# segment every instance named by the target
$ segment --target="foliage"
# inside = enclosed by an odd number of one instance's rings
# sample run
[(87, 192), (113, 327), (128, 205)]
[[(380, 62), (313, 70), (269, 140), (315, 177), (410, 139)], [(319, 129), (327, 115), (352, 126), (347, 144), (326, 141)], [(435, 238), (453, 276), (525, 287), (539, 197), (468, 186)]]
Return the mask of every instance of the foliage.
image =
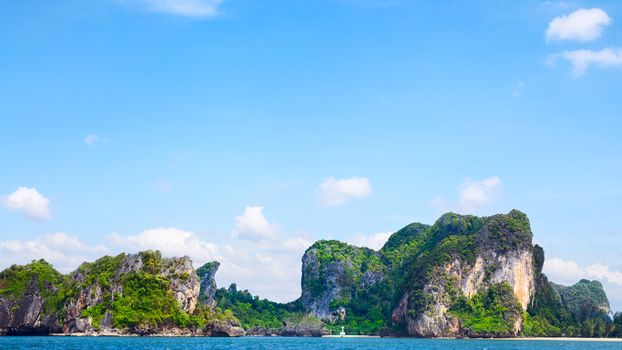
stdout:
[(74, 292), (65, 288), (68, 278), (57, 271), (46, 261), (41, 259), (39, 260), (34, 260), (29, 264), (21, 266), (17, 265), (13, 265), (0, 273), (0, 295), (6, 297), (11, 297), (15, 300), (20, 300), (26, 292), (30, 283), (35, 283), (42, 296), (45, 312), (53, 312), (61, 309), (63, 302)]
[[(235, 318), (229, 313), (224, 313), (220, 310), (212, 310), (203, 305), (198, 305), (193, 314), (189, 314), (184, 311), (174, 297), (170, 288), (170, 279), (161, 274), (163, 269), (170, 268), (170, 260), (163, 259), (159, 251), (145, 251), (139, 253), (142, 263), (140, 271), (131, 271), (119, 276), (118, 271), (126, 257), (123, 253), (115, 257), (104, 257), (92, 263), (85, 263), (78, 269), (79, 273), (84, 274), (84, 281), (81, 287), (98, 286), (102, 292), (102, 302), (83, 310), (81, 317), (92, 317), (92, 324), (95, 328), (99, 328), (101, 321), (107, 312), (111, 312), (113, 326), (122, 329), (138, 330), (158, 326), (173, 326), (195, 328), (200, 328), (215, 319), (229, 320)], [(113, 281), (121, 285), (121, 292), (113, 292), (110, 287)], [(183, 274), (175, 277), (184, 278)]]
[(217, 261), (213, 261), (206, 263), (202, 266), (196, 270), (196, 272), (198, 276), (203, 276), (210, 273), (215, 269), (219, 269), (220, 263)]
[(486, 234), (481, 237), (485, 239), (484, 243), (488, 244), (494, 250), (501, 253), (513, 250), (520, 247), (526, 248), (530, 248), (533, 236), (527, 216), (523, 213), (517, 210), (513, 210), (506, 215), (496, 215), (489, 218), (486, 223)]
[(549, 319), (539, 315), (531, 316), (525, 313), (523, 320), (523, 329), (521, 333), (522, 336), (533, 337), (558, 337), (562, 335), (560, 328), (551, 324)]
[(554, 284), (553, 286), (559, 293), (564, 305), (573, 314), (576, 319), (581, 320), (596, 317), (602, 313), (607, 313), (609, 309), (609, 305), (608, 300), (601, 283), (597, 281), (590, 281), (583, 279), (577, 283), (569, 287)]
[(105, 256), (91, 263), (84, 263), (79, 267), (78, 272), (87, 275), (81, 287), (86, 287), (96, 283), (104, 289), (110, 289), (110, 282), (117, 272), (124, 260), (126, 256), (125, 254), (120, 254), (115, 257)]
[(616, 337), (622, 338), (622, 312), (617, 312), (614, 314), (613, 321), (613, 326), (612, 335)]
[(225, 310), (230, 310), (240, 322), (242, 327), (245, 329), (256, 327), (272, 330), (276, 330), (284, 327), (284, 320), (297, 315), (302, 315), (302, 306), (298, 303), (281, 304), (266, 300), (253, 295), (246, 290), (242, 291), (237, 290), (237, 284), (231, 284), (228, 289), (223, 288), (217, 289), (215, 298), (219, 307)]
[(133, 329), (139, 326), (156, 326), (168, 324), (184, 327), (201, 325), (199, 320), (192, 318), (182, 310), (178, 303), (169, 290), (169, 281), (160, 276), (140, 271), (142, 272), (132, 272), (123, 277), (122, 283), (123, 289), (123, 294), (116, 297), (112, 303), (111, 308), (113, 315), (113, 325), (117, 328), (128, 328)]
[(522, 316), (523, 310), (512, 289), (508, 283), (504, 282), (491, 285), (486, 291), (481, 291), (469, 298), (462, 296), (458, 297), (450, 309), (451, 313), (458, 317), (463, 328), (475, 335), (513, 334), (515, 321)]
[(27, 290), (29, 282), (33, 281), (37, 284), (42, 293), (51, 293), (49, 286), (53, 286), (62, 282), (63, 276), (57, 271), (46, 261), (41, 259), (39, 260), (34, 260), (29, 264), (23, 266), (13, 265), (0, 273), (0, 295), (5, 296), (11, 296), (16, 299), (20, 299)]
[(606, 337), (614, 334), (617, 328), (608, 315), (609, 305), (601, 283), (593, 281), (582, 280), (572, 286), (567, 287), (550, 283), (544, 274), (540, 274), (536, 280), (536, 294), (528, 311), (529, 317), (522, 334), (526, 336), (561, 336)]

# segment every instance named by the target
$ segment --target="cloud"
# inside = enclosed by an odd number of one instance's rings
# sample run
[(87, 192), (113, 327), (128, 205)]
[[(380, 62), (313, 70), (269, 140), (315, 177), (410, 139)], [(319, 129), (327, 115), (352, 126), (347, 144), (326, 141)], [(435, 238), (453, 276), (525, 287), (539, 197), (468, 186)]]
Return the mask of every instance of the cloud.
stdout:
[(271, 239), (275, 238), (278, 231), (278, 225), (269, 223), (263, 214), (263, 207), (256, 206), (254, 207), (247, 206), (242, 215), (235, 217), (235, 230), (233, 234), (236, 237), (244, 239), (252, 240)]
[(343, 179), (336, 179), (333, 177), (328, 177), (321, 183), (317, 189), (318, 196), (322, 204), (326, 206), (335, 206), (343, 204), (352, 199), (362, 199), (368, 196), (372, 193), (372, 187), (367, 177), (354, 177)]
[(544, 271), (553, 282), (558, 281), (565, 284), (572, 284), (581, 279), (596, 279), (602, 282), (619, 286), (622, 286), (622, 271), (613, 271), (607, 266), (599, 262), (591, 264), (585, 267), (581, 266), (574, 261), (570, 260), (565, 260), (558, 257), (545, 259)]
[(564, 1), (554, 1), (546, 0), (548, 1), (544, 1), (541, 5), (541, 8), (547, 11), (556, 11), (565, 10), (571, 7), (572, 4), (568, 2)]
[(223, 0), (134, 0), (146, 5), (149, 10), (157, 12), (186, 17), (203, 18), (213, 17), (219, 14), (219, 7)]
[(599, 8), (593, 8), (591, 9), (579, 9), (565, 16), (556, 17), (550, 22), (546, 31), (546, 35), (547, 41), (572, 40), (584, 42), (595, 40), (600, 37), (605, 26), (610, 25), (612, 20), (605, 11)]
[(6, 208), (19, 211), (24, 215), (31, 219), (39, 221), (50, 219), (53, 216), (49, 207), (51, 202), (34, 188), (20, 187), (12, 193), (8, 195), (0, 197), (0, 201)]
[(544, 271), (551, 280), (564, 284), (572, 284), (583, 278), (587, 277), (586, 271), (575, 262), (570, 260), (565, 260), (555, 257), (545, 259)]
[(144, 231), (136, 235), (121, 235), (117, 233), (113, 233), (109, 238), (111, 245), (117, 249), (127, 252), (134, 252), (146, 250), (160, 250), (166, 256), (189, 256), (193, 261), (197, 267), (217, 258), (219, 254), (219, 250), (217, 245), (200, 239), (195, 233), (174, 228), (152, 228)]
[(300, 271), (301, 265), (300, 258), (309, 243), (298, 237), (280, 237), (272, 241), (252, 242), (225, 236), (213, 237), (208, 239), (202, 238), (194, 232), (173, 228), (156, 228), (147, 230), (135, 235), (128, 235), (112, 234), (109, 238), (110, 245), (117, 251), (136, 252), (149, 249), (154, 250), (160, 250), (165, 257), (189, 256), (193, 261), (195, 268), (201, 266), (206, 262), (214, 260), (221, 262), (221, 266), (216, 277), (219, 286), (226, 287), (231, 283), (237, 283), (239, 288), (248, 289), (254, 293), (277, 301), (286, 302), (293, 300), (300, 295)]
[(82, 262), (91, 261), (104, 255), (110, 252), (104, 245), (88, 245), (81, 241), (78, 237), (64, 233), (51, 233), (39, 237), (33, 240), (26, 241), (12, 240), (0, 241), (0, 266), (7, 267), (13, 264), (26, 264), (33, 260), (37, 260), (43, 258), (55, 266), (60, 272), (67, 273), (78, 267)]
[(392, 234), (392, 232), (381, 232), (368, 235), (361, 234), (354, 236), (350, 243), (356, 246), (365, 247), (370, 248), (376, 250), (380, 250), (387, 241)]
[(622, 67), (622, 48), (606, 48), (599, 51), (588, 50), (582, 49), (583, 50), (566, 51), (549, 56), (547, 62), (553, 65), (560, 59), (564, 59), (570, 62), (572, 66), (572, 72), (573, 76), (578, 77), (583, 76), (591, 66), (595, 66), (603, 68), (614, 67)]
[(501, 190), (502, 184), (500, 178), (496, 177), (490, 177), (479, 181), (467, 178), (464, 181), (459, 190), (460, 197), (459, 204), (461, 211), (469, 213), (476, 212), (482, 207), (491, 203), (496, 200)]
[(96, 143), (100, 141), (99, 137), (97, 135), (93, 134), (89, 134), (84, 138), (84, 142), (90, 147), (93, 147)]
[(526, 85), (524, 82), (520, 81), (518, 81), (515, 86), (514, 90), (513, 90), (511, 95), (514, 97), (519, 97), (523, 95)]
[(430, 201), (430, 205), (435, 208), (440, 212), (454, 211), (458, 213), (469, 214), (473, 214), (496, 201), (499, 197), (502, 191), (502, 183), (499, 177), (493, 176), (480, 180), (476, 180), (469, 178), (465, 178), (459, 188), (459, 198), (456, 204), (448, 203), (441, 197), (437, 196)]
[(588, 275), (594, 278), (607, 281), (609, 283), (617, 285), (622, 287), (622, 272), (618, 271), (611, 271), (608, 266), (604, 265), (600, 263), (594, 263), (596, 264), (589, 265), (586, 269)]
[(591, 264), (585, 267), (580, 265), (574, 261), (570, 260), (566, 260), (558, 257), (552, 257), (545, 260), (543, 272), (548, 276), (551, 281), (567, 285), (571, 285), (577, 282), (581, 279), (598, 280), (602, 283), (613, 310), (621, 310), (618, 308), (622, 307), (622, 272), (613, 270), (609, 267), (599, 262)]

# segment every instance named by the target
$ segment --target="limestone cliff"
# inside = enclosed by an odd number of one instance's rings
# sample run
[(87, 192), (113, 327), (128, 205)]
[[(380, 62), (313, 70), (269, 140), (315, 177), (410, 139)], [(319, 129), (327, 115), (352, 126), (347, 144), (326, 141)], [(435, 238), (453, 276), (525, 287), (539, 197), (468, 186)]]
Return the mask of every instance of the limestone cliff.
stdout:
[[(516, 336), (522, 327), (522, 316), (520, 312), (516, 312), (505, 314), (502, 321), (511, 327), (501, 327), (492, 332), (473, 329), (465, 324), (464, 315), (451, 311), (458, 296), (472, 298), (478, 293), (501, 283), (508, 284), (522, 309), (526, 310), (535, 291), (531, 237), (528, 220), (525, 215), (517, 211), (513, 211), (506, 215), (498, 215), (482, 220), (476, 218), (448, 215), (442, 216), (430, 230), (438, 232), (428, 238), (429, 246), (426, 257), (416, 257), (413, 264), (421, 264), (420, 268), (411, 269), (411, 274), (404, 284), (404, 302), (397, 307), (394, 313), (394, 320), (406, 322), (409, 334), (419, 336), (455, 336), (464, 334), (474, 336)], [(417, 294), (420, 287), (424, 294)]]
[[(201, 284), (189, 257), (162, 258), (159, 252), (148, 251), (135, 254), (121, 254), (115, 257), (104, 257), (92, 263), (85, 263), (68, 275), (61, 275), (45, 262), (41, 261), (24, 266), (14, 266), (0, 273), (0, 331), (7, 334), (45, 334), (52, 333), (121, 335), (125, 334), (154, 335), (239, 335), (243, 333), (234, 319), (218, 317), (212, 305), (200, 303)], [(206, 285), (215, 285), (212, 274), (206, 274), (201, 282)]]
[[(382, 249), (377, 252), (335, 241), (319, 241), (308, 249), (302, 259), (302, 303), (311, 314), (331, 321), (337, 307), (344, 306), (357, 312), (370, 306), (378, 307), (378, 311), (391, 321), (393, 332), (403, 332), (408, 335), (426, 337), (453, 336), (516, 336), (522, 328), (523, 316), (535, 294), (535, 282), (532, 236), (528, 219), (524, 213), (514, 210), (507, 214), (488, 217), (463, 216), (451, 213), (443, 215), (434, 225), (412, 224), (392, 235)], [(492, 293), (496, 303), (500, 314), (481, 316), (498, 318), (498, 327), (491, 330), (475, 327), (469, 310), (483, 293)]]
[(215, 275), (218, 270), (220, 263), (216, 261), (212, 261), (205, 264), (197, 270), (197, 274), (200, 280), (200, 290), (199, 297), (202, 303), (212, 308), (216, 305), (215, 299), (215, 295), (217, 290), (217, 286), (215, 280)]
[[(15, 265), (0, 274), (0, 334), (17, 335), (31, 334), (36, 335), (46, 334), (59, 329), (56, 316), (50, 312), (49, 299), (58, 292), (56, 285), (62, 276), (43, 260), (35, 262), (38, 268), (38, 274)], [(16, 280), (10, 286), (6, 280), (10, 278)]]
[(371, 289), (384, 279), (384, 265), (380, 259), (380, 255), (372, 250), (367, 248), (354, 247), (338, 241), (318, 241), (307, 250), (302, 259), (302, 295), (301, 300), (304, 307), (314, 315), (321, 318), (333, 318), (336, 307), (330, 303), (343, 303), (361, 296)]

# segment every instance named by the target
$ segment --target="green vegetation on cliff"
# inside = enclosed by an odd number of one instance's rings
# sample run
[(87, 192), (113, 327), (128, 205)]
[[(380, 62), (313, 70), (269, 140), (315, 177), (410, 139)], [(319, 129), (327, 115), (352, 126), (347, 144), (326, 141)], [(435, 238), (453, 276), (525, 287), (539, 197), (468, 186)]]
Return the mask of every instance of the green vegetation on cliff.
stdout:
[(563, 286), (552, 283), (542, 272), (544, 261), (544, 252), (542, 248), (536, 245), (534, 249), (534, 268), (536, 275), (536, 293), (528, 309), (529, 316), (525, 324), (522, 334), (526, 336), (571, 336), (594, 337), (606, 337), (614, 334), (615, 328), (609, 314), (609, 305), (608, 300), (600, 282), (583, 280), (571, 286)]
[[(147, 251), (139, 253), (142, 265), (139, 271), (129, 271), (119, 276), (118, 272), (126, 257), (125, 253), (114, 257), (104, 257), (92, 263), (82, 265), (78, 272), (85, 275), (83, 287), (94, 286), (102, 291), (101, 302), (82, 311), (82, 317), (93, 317), (93, 326), (98, 328), (103, 317), (110, 312), (112, 316), (112, 323), (115, 328), (135, 330), (164, 326), (176, 326), (186, 328), (195, 328), (202, 327), (219, 315), (211, 310), (200, 306), (191, 314), (183, 310), (171, 291), (171, 278), (188, 279), (186, 274), (164, 276), (161, 271), (167, 267), (159, 251)], [(118, 278), (121, 286), (121, 292), (111, 290), (111, 281)], [(175, 266), (169, 266), (173, 271)]]
[(221, 288), (216, 291), (216, 300), (218, 307), (224, 310), (230, 310), (240, 322), (244, 329), (249, 329), (255, 327), (273, 331), (280, 329), (284, 326), (284, 320), (292, 317), (298, 314), (303, 314), (301, 305), (297, 303), (281, 304), (266, 300), (253, 295), (246, 290), (241, 291), (237, 289), (237, 284), (231, 284), (228, 289)]
[(480, 335), (508, 335), (513, 334), (516, 321), (522, 317), (523, 310), (512, 289), (508, 282), (494, 284), (485, 291), (481, 291), (471, 297), (459, 296), (449, 311), (458, 317), (464, 330), (468, 333)]
[[(584, 280), (569, 288), (552, 285), (541, 272), (545, 254), (540, 247), (531, 245), (533, 236), (527, 216), (518, 210), (513, 210), (508, 213), (485, 217), (449, 213), (442, 216), (431, 226), (417, 223), (411, 224), (393, 234), (378, 252), (336, 241), (319, 241), (310, 247), (303, 258), (302, 303), (309, 312), (323, 316), (332, 332), (338, 332), (343, 325), (348, 333), (375, 334), (383, 333), (404, 334), (408, 333), (421, 336), (456, 334), (449, 318), (439, 314), (439, 306), (450, 309), (449, 313), (458, 320), (462, 332), (475, 336), (514, 336), (519, 331), (524, 335), (553, 336), (570, 335), (593, 336), (606, 336), (615, 329), (607, 314), (608, 304), (601, 285)], [(511, 287), (499, 276), (508, 276), (509, 271), (525, 271), (520, 279), (520, 302)], [(476, 283), (478, 293), (469, 298), (462, 294), (466, 284)], [(526, 293), (532, 297), (527, 313), (522, 307)], [(340, 307), (346, 308), (347, 315), (343, 321), (338, 316)], [(474, 280), (463, 280), (476, 269)], [(416, 329), (427, 324), (430, 331)], [(427, 317), (422, 323), (413, 322), (421, 317)], [(535, 296), (532, 291), (535, 283)]]
[(106, 256), (90, 263), (84, 263), (75, 271), (68, 275), (62, 275), (44, 260), (39, 260), (23, 266), (14, 265), (0, 273), (0, 297), (19, 303), (27, 293), (40, 293), (44, 305), (42, 317), (56, 321), (56, 327), (60, 327), (78, 317), (90, 318), (92, 327), (98, 330), (106, 318), (109, 327), (140, 333), (153, 332), (160, 328), (175, 327), (194, 329), (202, 327), (216, 320), (236, 320), (230, 312), (225, 313), (200, 304), (193, 308), (191, 314), (184, 310), (173, 293), (172, 283), (182, 284), (190, 278), (189, 270), (193, 271), (188, 259), (164, 259), (159, 251), (146, 251), (132, 256), (121, 254), (114, 257)]
[[(392, 285), (385, 279), (386, 267), (381, 254), (368, 248), (355, 247), (345, 243), (334, 240), (330, 241), (319, 241), (308, 248), (305, 257), (307, 263), (303, 265), (303, 300), (322, 300), (314, 305), (318, 313), (329, 312), (335, 312), (342, 307), (346, 308), (348, 315), (346, 319), (328, 323), (329, 328), (334, 332), (344, 326), (349, 334), (377, 334), (389, 325), (391, 303), (393, 298)], [(340, 285), (339, 289), (333, 288), (336, 284)], [(334, 315), (331, 319), (336, 320), (338, 316)]]
[(77, 329), (83, 332), (85, 323), (96, 330), (113, 328), (140, 334), (148, 334), (175, 327), (183, 329), (207, 329), (215, 334), (222, 334), (218, 328), (228, 322), (238, 323), (252, 334), (321, 335), (327, 330), (337, 335), (343, 326), (347, 334), (386, 334), (428, 336), (516, 336), (545, 336), (622, 337), (622, 314), (618, 313), (610, 318), (608, 301), (600, 282), (583, 280), (569, 287), (551, 283), (542, 271), (545, 258), (543, 248), (531, 244), (532, 234), (527, 216), (513, 209), (509, 214), (480, 217), (447, 213), (430, 226), (416, 223), (407, 226), (393, 234), (379, 252), (333, 240), (318, 241), (308, 248), (303, 257), (302, 297), (294, 302), (282, 304), (259, 298), (233, 284), (228, 288), (217, 289), (214, 276), (219, 266), (218, 262), (207, 263), (195, 272), (188, 258), (163, 258), (159, 251), (147, 251), (132, 255), (106, 256), (90, 263), (85, 263), (69, 275), (62, 275), (43, 259), (23, 266), (14, 265), (0, 273), (0, 302), (10, 306), (0, 310), (0, 321), (21, 308), (22, 301), (40, 296), (45, 322), (56, 322), (53, 329)]
[(622, 312), (618, 312), (614, 314), (613, 321), (614, 325), (613, 326), (612, 336), (622, 338)]
[(37, 283), (42, 292), (51, 292), (49, 286), (53, 286), (59, 284), (63, 281), (63, 276), (50, 265), (47, 261), (41, 259), (33, 261), (29, 264), (21, 266), (17, 265), (13, 265), (0, 273), (0, 295), (5, 296), (11, 296), (17, 299), (21, 298), (27, 290), (29, 283)]

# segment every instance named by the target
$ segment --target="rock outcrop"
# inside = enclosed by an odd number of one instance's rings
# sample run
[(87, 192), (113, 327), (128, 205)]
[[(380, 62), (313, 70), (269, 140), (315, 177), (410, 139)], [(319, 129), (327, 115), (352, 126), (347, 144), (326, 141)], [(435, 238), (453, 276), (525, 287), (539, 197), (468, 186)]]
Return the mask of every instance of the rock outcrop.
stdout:
[(212, 261), (205, 264), (196, 271), (198, 276), (200, 280), (200, 290), (199, 297), (202, 303), (212, 308), (216, 305), (215, 299), (215, 295), (217, 290), (217, 286), (215, 280), (215, 275), (218, 270), (220, 263), (216, 261)]
[[(85, 263), (68, 275), (61, 275), (43, 260), (22, 267), (14, 266), (0, 273), (0, 331), (6, 334), (47, 334), (51, 333), (117, 335), (133, 334), (144, 335), (189, 335), (238, 336), (244, 333), (235, 319), (230, 317), (218, 317), (213, 307), (213, 292), (204, 304), (200, 302), (201, 284), (189, 257), (163, 258), (159, 252), (147, 251), (136, 254), (121, 254), (115, 257), (104, 257), (92, 263)], [(202, 276), (201, 282), (205, 285), (215, 288), (214, 271)]]
[(602, 285), (599, 281), (591, 281), (583, 279), (573, 285), (569, 286), (565, 286), (553, 283), (551, 285), (556, 292), (559, 293), (559, 298), (561, 305), (569, 311), (576, 319), (584, 319), (589, 317), (593, 314), (609, 314), (611, 310), (607, 297)]
[[(401, 304), (394, 314), (394, 319), (406, 322), (408, 334), (425, 337), (458, 336), (468, 333), (472, 336), (517, 336), (522, 327), (522, 316), (518, 314), (506, 320), (513, 327), (493, 334), (483, 333), (463, 327), (458, 316), (450, 311), (456, 299), (455, 293), (470, 298), (477, 293), (499, 283), (508, 283), (525, 312), (535, 291), (531, 234), (526, 216), (518, 211), (513, 211), (506, 215), (496, 215), (481, 222), (474, 218), (447, 215), (442, 217), (430, 230), (438, 230), (438, 234), (449, 233), (439, 240), (432, 235), (432, 244), (428, 252), (436, 259), (416, 258), (414, 264), (421, 263), (421, 268), (412, 270), (412, 276), (418, 280), (406, 285), (406, 291), (402, 300), (406, 300), (406, 304)], [(447, 250), (443, 246), (455, 243), (460, 244)], [(418, 286), (422, 286), (422, 294), (417, 294)]]
[(432, 225), (411, 224), (393, 234), (379, 251), (355, 246), (333, 240), (318, 241), (308, 248), (302, 258), (302, 293), (300, 299), (286, 304), (274, 303), (237, 289), (236, 284), (218, 290), (214, 278), (220, 264), (216, 262), (207, 263), (195, 271), (189, 257), (163, 258), (157, 250), (103, 257), (94, 262), (83, 264), (71, 274), (63, 275), (42, 259), (23, 266), (14, 265), (0, 273), (0, 335), (41, 335), (53, 333), (92, 335), (238, 336), (245, 335), (319, 336), (345, 328), (349, 333), (427, 337), (463, 337), (570, 336), (607, 337), (613, 328), (607, 297), (600, 282), (583, 280), (569, 287), (551, 283), (542, 271), (545, 258), (543, 248), (533, 244), (529, 220), (523, 212), (513, 210), (508, 213), (485, 217), (449, 213), (442, 216)]
[(349, 300), (354, 296), (361, 294), (383, 280), (385, 268), (380, 259), (379, 253), (367, 248), (360, 248), (336, 241), (319, 241), (310, 247), (302, 258), (302, 282), (303, 286), (301, 300), (304, 307), (315, 316), (321, 318), (337, 318), (337, 309), (331, 307), (330, 303), (335, 300)]
[[(57, 315), (51, 312), (49, 304), (51, 299), (58, 291), (56, 285), (62, 277), (46, 261), (40, 260), (32, 263), (38, 269), (34, 271), (15, 265), (0, 273), (0, 334), (13, 335), (42, 335), (59, 330)], [(9, 279), (16, 282), (9, 284)]]
[[(306, 251), (302, 259), (302, 303), (309, 313), (333, 323), (337, 307), (344, 306), (360, 310), (362, 305), (378, 306), (384, 314), (390, 315), (393, 328), (402, 329), (405, 335), (424, 337), (487, 336), (517, 336), (523, 326), (523, 315), (536, 294), (536, 274), (534, 264), (534, 249), (529, 221), (524, 213), (514, 210), (507, 214), (484, 217), (466, 216), (450, 213), (444, 215), (432, 226), (417, 223), (409, 225), (392, 235), (379, 252), (334, 241), (318, 241)], [(505, 314), (493, 316), (499, 318), (499, 327), (489, 330), (474, 326), (465, 307), (471, 307), (469, 303), (489, 291), (502, 304)]]

